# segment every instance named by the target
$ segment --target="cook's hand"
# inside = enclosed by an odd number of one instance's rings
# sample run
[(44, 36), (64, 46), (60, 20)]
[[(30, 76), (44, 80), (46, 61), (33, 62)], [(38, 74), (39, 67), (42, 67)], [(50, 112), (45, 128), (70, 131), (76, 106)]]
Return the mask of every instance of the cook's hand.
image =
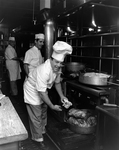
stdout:
[(59, 111), (63, 111), (62, 110), (60, 105), (54, 105), (53, 110)]
[(62, 101), (62, 98), (61, 101), (63, 103), (62, 107), (63, 105), (67, 110), (71, 105), (72, 107), (72, 104), (65, 96)]
[(68, 98), (64, 96), (62, 97), (61, 98), (61, 102), (64, 103), (64, 100), (68, 101)]

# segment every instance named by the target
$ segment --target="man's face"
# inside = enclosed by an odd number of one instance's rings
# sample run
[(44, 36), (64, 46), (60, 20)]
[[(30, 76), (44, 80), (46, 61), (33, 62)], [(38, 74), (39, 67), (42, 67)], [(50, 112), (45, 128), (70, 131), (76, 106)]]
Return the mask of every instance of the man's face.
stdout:
[(16, 42), (15, 41), (11, 41), (9, 42), (12, 47), (15, 47), (16, 46)]
[(41, 49), (44, 44), (44, 39), (37, 39), (39, 40), (35, 40), (36, 47), (39, 49)]
[(52, 68), (54, 72), (58, 72), (60, 69), (62, 65), (62, 62), (55, 60), (57, 59), (52, 59)]

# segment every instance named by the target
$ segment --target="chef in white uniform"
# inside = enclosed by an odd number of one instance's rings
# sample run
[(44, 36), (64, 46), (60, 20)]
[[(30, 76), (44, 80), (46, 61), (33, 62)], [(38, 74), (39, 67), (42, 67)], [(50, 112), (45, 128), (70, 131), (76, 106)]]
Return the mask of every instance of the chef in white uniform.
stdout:
[(15, 37), (9, 37), (9, 43), (6, 49), (5, 50), (6, 67), (8, 69), (10, 82), (11, 91), (11, 95), (16, 96), (18, 95), (18, 90), (16, 81), (19, 79), (21, 79), (21, 78), (20, 74), (21, 70), (19, 62), (19, 59), (17, 58), (17, 54), (15, 50), (16, 43), (15, 41)]
[(65, 56), (72, 53), (72, 47), (68, 44), (65, 42), (61, 41), (57, 41), (53, 46), (53, 52), (51, 58), (46, 60), (43, 64), (40, 65), (35, 69), (31, 72), (30, 71), (29, 76), (27, 80), (24, 85), (24, 100), (26, 104), (27, 109), (29, 116), (29, 120), (32, 138), (35, 141), (39, 142), (42, 148), (46, 147), (45, 146), (43, 142), (43, 135), (45, 127), (47, 123), (47, 107), (44, 107), (44, 103), (46, 106), (46, 104), (52, 109), (58, 111), (62, 111), (61, 106), (57, 105), (53, 105), (49, 98), (47, 89), (51, 89), (54, 83), (55, 85), (56, 91), (57, 91), (60, 97), (61, 101), (62, 101), (65, 99), (67, 99), (64, 95), (62, 91), (60, 81), (61, 81), (60, 77), (61, 71), (61, 65), (64, 60)]
[(41, 50), (43, 45), (44, 45), (44, 34), (38, 33), (40, 34), (35, 34), (35, 45), (31, 48), (25, 53), (24, 63), (24, 67), (27, 77), (29, 73), (31, 71), (38, 66), (43, 63), (43, 58), (41, 54)]

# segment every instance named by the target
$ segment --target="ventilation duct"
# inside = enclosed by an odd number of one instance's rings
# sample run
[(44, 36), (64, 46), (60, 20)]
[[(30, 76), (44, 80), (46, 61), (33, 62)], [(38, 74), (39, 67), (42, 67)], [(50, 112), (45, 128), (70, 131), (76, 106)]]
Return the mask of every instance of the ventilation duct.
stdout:
[(40, 0), (40, 10), (47, 8), (51, 8), (51, 0)]
[(49, 19), (46, 21), (45, 28), (45, 60), (49, 58), (50, 58), (50, 57), (52, 53), (52, 47), (54, 42), (55, 32), (55, 25), (53, 19)]
[(37, 17), (37, 21), (38, 25), (39, 23), (43, 23), (44, 22), (52, 17), (51, 10), (47, 8), (43, 9), (42, 9)]

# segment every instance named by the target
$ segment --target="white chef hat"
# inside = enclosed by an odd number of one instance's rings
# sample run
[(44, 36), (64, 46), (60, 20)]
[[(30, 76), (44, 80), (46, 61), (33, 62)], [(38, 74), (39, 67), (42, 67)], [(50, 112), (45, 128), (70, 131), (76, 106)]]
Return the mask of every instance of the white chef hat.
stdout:
[(9, 37), (9, 41), (15, 41), (15, 37)]
[(59, 61), (63, 62), (65, 57), (67, 54), (71, 54), (72, 52), (72, 46), (68, 44), (65, 42), (61, 41), (57, 41), (53, 46), (53, 50), (52, 57), (53, 58)]
[(40, 34), (35, 34), (35, 39), (44, 39), (44, 34), (38, 33)]

